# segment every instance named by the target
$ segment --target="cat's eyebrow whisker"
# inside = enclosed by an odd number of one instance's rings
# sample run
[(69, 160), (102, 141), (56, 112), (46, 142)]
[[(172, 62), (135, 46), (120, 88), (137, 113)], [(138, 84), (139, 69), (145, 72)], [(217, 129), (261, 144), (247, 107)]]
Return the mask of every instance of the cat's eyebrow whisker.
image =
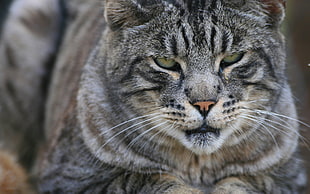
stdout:
[(279, 146), (275, 138), (275, 137), (272, 133), (264, 124), (264, 123), (261, 122), (263, 121), (259, 121), (256, 119), (254, 119), (250, 117), (248, 117), (249, 115), (243, 115), (239, 117), (250, 120), (257, 123), (264, 128), (271, 137), (273, 140), (277, 148), (277, 150), (279, 150)]
[(108, 133), (114, 129), (115, 129), (122, 126), (134, 121), (145, 118), (152, 116), (156, 116), (157, 117), (153, 117), (149, 119), (145, 120), (130, 126), (131, 127), (133, 127), (145, 122), (146, 122), (155, 118), (158, 118), (160, 115), (160, 113), (153, 113), (151, 114), (145, 115), (133, 118), (129, 120), (123, 122), (113, 127), (106, 130), (102, 130), (102, 133), (101, 131), (100, 136), (102, 136), (106, 134), (107, 133)]

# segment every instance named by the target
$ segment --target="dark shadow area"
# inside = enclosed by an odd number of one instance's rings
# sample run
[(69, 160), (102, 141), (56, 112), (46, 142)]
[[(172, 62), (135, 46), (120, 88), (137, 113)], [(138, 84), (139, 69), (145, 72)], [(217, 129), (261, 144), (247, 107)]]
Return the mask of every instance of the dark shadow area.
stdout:
[(8, 10), (8, 8), (11, 2), (11, 0), (0, 0), (0, 36), (1, 34), (3, 21), (5, 20)]

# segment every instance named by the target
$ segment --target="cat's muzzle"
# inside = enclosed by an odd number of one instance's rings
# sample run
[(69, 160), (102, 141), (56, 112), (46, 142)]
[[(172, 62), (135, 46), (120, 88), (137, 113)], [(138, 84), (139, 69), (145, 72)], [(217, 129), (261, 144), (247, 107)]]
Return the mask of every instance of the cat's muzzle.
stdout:
[(186, 130), (186, 132), (185, 130), (186, 136), (201, 135), (205, 136), (206, 135), (210, 135), (214, 136), (219, 137), (220, 133), (220, 129), (216, 128), (214, 128), (210, 126), (205, 123), (202, 123), (204, 124), (200, 127), (195, 129), (190, 130)]

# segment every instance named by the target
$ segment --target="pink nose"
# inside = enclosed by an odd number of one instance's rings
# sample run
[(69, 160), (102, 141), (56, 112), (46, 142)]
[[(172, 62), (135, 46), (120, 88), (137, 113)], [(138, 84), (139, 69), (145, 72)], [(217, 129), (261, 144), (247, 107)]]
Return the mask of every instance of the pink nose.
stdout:
[(209, 110), (215, 103), (214, 101), (199, 101), (201, 102), (197, 102), (193, 104), (199, 111), (205, 118)]

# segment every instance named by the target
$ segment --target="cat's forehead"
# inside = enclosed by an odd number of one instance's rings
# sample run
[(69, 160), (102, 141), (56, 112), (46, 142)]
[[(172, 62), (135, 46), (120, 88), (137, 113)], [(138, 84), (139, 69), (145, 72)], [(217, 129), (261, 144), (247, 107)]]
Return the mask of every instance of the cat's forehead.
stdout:
[(265, 23), (266, 15), (261, 4), (254, 0), (249, 1), (241, 0), (236, 0), (232, 1), (226, 0), (137, 0), (136, 2), (140, 8), (154, 12), (153, 16), (164, 14), (170, 13), (173, 17), (171, 18), (178, 18), (179, 15), (183, 16), (184, 21), (187, 21), (195, 25), (196, 24), (208, 23), (210, 21), (214, 24), (222, 24), (227, 23), (230, 21), (234, 21), (235, 23), (231, 25), (241, 24), (244, 25), (248, 24), (253, 26), (253, 24)]
[[(139, 53), (144, 52), (149, 55), (162, 56), (176, 56), (196, 58), (205, 61), (212, 58), (214, 56), (218, 56), (224, 53), (229, 54), (251, 50), (259, 48), (268, 43), (270, 38), (265, 19), (264, 12), (259, 11), (259, 5), (255, 4), (256, 1), (236, 1), (230, 2), (227, 0), (197, 0), (193, 1), (185, 0), (152, 0), (148, 1), (142, 0), (137, 0), (138, 8), (139, 11), (137, 15), (144, 11), (150, 11), (145, 15), (149, 18), (147, 22), (141, 22), (142, 25), (135, 26), (131, 28), (125, 29), (125, 39), (123, 43), (128, 46), (137, 48), (137, 42), (140, 46)], [(254, 6), (258, 6), (256, 10)]]
[(145, 7), (152, 6), (161, 5), (167, 6), (167, 5), (182, 9), (187, 12), (192, 14), (201, 13), (200, 11), (204, 10), (211, 11), (220, 7), (221, 6), (226, 6), (239, 9), (247, 4), (245, 0), (236, 0), (232, 1), (228, 0), (137, 0), (136, 3), (142, 6), (147, 6)]
[[(237, 1), (225, 3), (225, 1), (211, 0), (208, 1), (204, 0), (188, 1), (190, 0), (161, 0), (161, 3), (165, 3), (167, 7), (159, 20), (156, 20), (155, 25), (158, 26), (159, 21), (163, 28), (159, 28), (161, 31), (169, 29), (169, 33), (176, 34), (176, 40), (183, 40), (185, 46), (189, 46), (194, 53), (204, 53), (212, 51), (213, 54), (221, 53), (229, 50), (234, 53), (234, 49), (230, 46), (234, 45), (241, 49), (248, 50), (246, 47), (251, 46), (255, 47), (254, 41), (258, 38), (264, 36), (257, 36), (265, 33), (264, 27), (265, 23), (263, 14), (261, 15), (253, 11), (249, 10), (249, 5), (245, 9), (242, 1)], [(245, 46), (241, 44), (241, 40), (246, 40)], [(245, 39), (244, 37), (253, 37), (249, 40)]]

